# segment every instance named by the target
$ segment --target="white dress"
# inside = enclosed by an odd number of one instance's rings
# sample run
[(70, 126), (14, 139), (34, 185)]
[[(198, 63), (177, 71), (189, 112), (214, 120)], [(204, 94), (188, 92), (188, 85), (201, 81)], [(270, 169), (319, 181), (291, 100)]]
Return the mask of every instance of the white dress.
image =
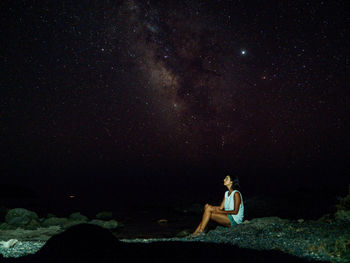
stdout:
[(241, 194), (238, 190), (234, 190), (228, 197), (229, 191), (226, 191), (225, 194), (225, 199), (224, 210), (227, 211), (231, 211), (235, 209), (234, 205), (234, 196), (235, 192), (238, 192), (240, 195), (241, 199), (241, 203), (237, 214), (236, 215), (232, 214), (229, 214), (229, 216), (232, 216), (234, 220), (237, 224), (241, 224), (243, 222), (244, 216), (244, 210), (243, 199)]

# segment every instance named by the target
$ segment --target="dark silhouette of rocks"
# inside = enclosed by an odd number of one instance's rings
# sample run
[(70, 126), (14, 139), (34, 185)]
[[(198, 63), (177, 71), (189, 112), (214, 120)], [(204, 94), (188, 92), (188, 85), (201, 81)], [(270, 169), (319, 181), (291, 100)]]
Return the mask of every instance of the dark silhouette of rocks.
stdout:
[(118, 262), (117, 260), (122, 254), (120, 242), (109, 230), (93, 224), (81, 224), (75, 225), (63, 232), (52, 236), (36, 254), (14, 259), (8, 259), (11, 260), (16, 260), (13, 262)]
[(143, 243), (125, 243), (120, 241), (107, 229), (91, 224), (81, 224), (73, 226), (65, 231), (50, 238), (44, 246), (35, 255), (29, 255), (19, 258), (15, 258), (1, 259), (5, 262), (23, 263), (34, 262), (38, 263), (43, 262), (70, 262), (81, 263), (96, 262), (100, 263), (109, 262), (182, 262), (219, 262), (225, 260), (233, 260), (239, 262), (311, 262), (276, 250), (264, 251), (240, 248), (226, 244), (221, 244), (197, 242), (156, 242), (147, 244)]

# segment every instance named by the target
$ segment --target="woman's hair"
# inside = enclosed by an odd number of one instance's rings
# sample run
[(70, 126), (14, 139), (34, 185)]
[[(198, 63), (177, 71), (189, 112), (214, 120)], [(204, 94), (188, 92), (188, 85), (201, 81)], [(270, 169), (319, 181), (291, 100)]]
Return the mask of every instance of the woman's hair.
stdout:
[(236, 175), (236, 178), (232, 180), (231, 178), (231, 180), (233, 183), (232, 188), (235, 190), (239, 190), (240, 188), (240, 183), (238, 178)]
[(236, 179), (232, 179), (230, 175), (229, 174), (225, 177), (229, 177), (233, 184), (232, 183), (232, 187), (234, 190), (238, 190), (240, 189), (240, 185), (239, 180), (237, 175), (235, 178)]

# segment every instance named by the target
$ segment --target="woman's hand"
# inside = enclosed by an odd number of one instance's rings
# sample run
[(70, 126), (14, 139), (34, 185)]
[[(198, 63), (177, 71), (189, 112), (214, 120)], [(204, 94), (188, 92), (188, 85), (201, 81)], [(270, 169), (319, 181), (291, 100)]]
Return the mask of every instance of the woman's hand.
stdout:
[(221, 213), (219, 212), (223, 211), (219, 206), (215, 206), (213, 209), (213, 212), (217, 213)]

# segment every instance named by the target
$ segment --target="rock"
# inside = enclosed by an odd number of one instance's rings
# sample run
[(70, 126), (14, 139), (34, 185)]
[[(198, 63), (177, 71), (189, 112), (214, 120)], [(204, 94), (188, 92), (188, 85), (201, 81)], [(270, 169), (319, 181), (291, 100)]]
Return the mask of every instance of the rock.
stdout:
[(108, 229), (114, 229), (118, 227), (118, 222), (115, 220), (108, 220), (110, 221), (107, 221), (104, 223), (104, 227)]
[(192, 233), (187, 229), (181, 231), (175, 236), (178, 237), (184, 237), (189, 235)]
[(299, 223), (303, 223), (304, 221), (304, 219), (298, 219), (297, 222)]
[(333, 248), (334, 254), (338, 256), (340, 260), (337, 262), (350, 262), (350, 237), (349, 235), (345, 235), (343, 236), (339, 236), (336, 241)]
[(11, 248), (15, 246), (15, 244), (19, 241), (16, 239), (11, 239), (7, 241), (0, 241), (0, 244), (5, 248)]
[(90, 221), (87, 223), (97, 225), (103, 227), (103, 225), (105, 221), (97, 219), (94, 219)]
[(335, 220), (338, 221), (343, 221), (350, 222), (350, 210), (338, 210), (334, 215)]
[(349, 186), (348, 195), (342, 198), (340, 198), (340, 200), (338, 204), (336, 206), (337, 210), (350, 210), (350, 183)]
[(84, 224), (75, 225), (64, 231), (51, 237), (45, 244), (33, 257), (31, 262), (90, 262), (122, 262), (123, 252), (121, 248), (121, 242), (108, 230), (96, 225), (82, 223)]
[(113, 213), (109, 211), (102, 211), (101, 213), (100, 211), (97, 215), (96, 213), (96, 218), (99, 219), (104, 220), (108, 220), (113, 219)]
[(158, 224), (162, 226), (167, 225), (168, 221), (167, 219), (161, 219), (157, 221)]
[(50, 217), (52, 218), (48, 218), (43, 221), (41, 225), (45, 227), (54, 226), (63, 226), (68, 223), (68, 219), (66, 218)]
[(69, 217), (70, 220), (76, 221), (80, 221), (85, 223), (89, 221), (88, 217), (87, 217), (83, 215), (79, 213), (81, 212), (74, 212), (76, 213), (72, 213)]
[(97, 225), (104, 228), (109, 229), (114, 229), (118, 227), (118, 222), (116, 220), (102, 221), (104, 220), (94, 219), (87, 223)]
[(30, 230), (34, 230), (40, 227), (40, 224), (37, 220), (33, 219), (29, 222), (30, 223), (26, 225), (25, 228), (26, 229)]
[(65, 229), (67, 229), (71, 227), (72, 226), (80, 224), (87, 223), (82, 221), (68, 220), (62, 227)]
[(57, 217), (56, 215), (52, 213), (48, 213), (46, 217), (48, 218)]
[(324, 215), (317, 220), (319, 222), (331, 222), (333, 218), (331, 217), (334, 217), (330, 214), (326, 214)]
[(12, 225), (7, 224), (7, 223), (4, 222), (0, 224), (0, 230), (12, 230), (16, 229), (16, 227)]
[(30, 223), (31, 220), (33, 219), (38, 220), (39, 217), (38, 216), (35, 212), (22, 208), (13, 208), (15, 209), (10, 209), (7, 213), (5, 218), (5, 222), (11, 225), (13, 225), (17, 227), (23, 227)]
[(29, 217), (25, 217), (25, 216), (23, 217), (13, 217), (9, 219), (6, 220), (6, 222), (10, 225), (12, 225), (16, 227), (20, 227), (24, 228), (31, 220)]

